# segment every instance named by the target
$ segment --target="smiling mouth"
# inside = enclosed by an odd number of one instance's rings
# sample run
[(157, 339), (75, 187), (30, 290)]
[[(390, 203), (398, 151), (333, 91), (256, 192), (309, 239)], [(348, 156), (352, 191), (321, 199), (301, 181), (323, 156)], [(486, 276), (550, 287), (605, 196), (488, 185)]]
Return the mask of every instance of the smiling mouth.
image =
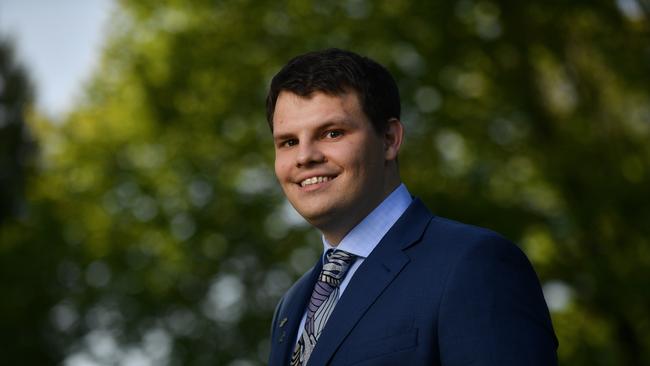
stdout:
[(301, 187), (305, 187), (316, 184), (330, 181), (336, 178), (336, 176), (317, 176), (309, 178), (308, 178), (304, 180), (299, 183)]

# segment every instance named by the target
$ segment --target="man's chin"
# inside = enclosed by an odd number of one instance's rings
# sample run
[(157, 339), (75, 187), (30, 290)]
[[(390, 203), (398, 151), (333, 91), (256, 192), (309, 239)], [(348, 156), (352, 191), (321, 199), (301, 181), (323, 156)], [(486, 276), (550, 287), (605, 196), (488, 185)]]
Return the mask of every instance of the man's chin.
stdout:
[(298, 213), (308, 222), (313, 226), (321, 230), (332, 225), (335, 217), (340, 216), (335, 214), (333, 209), (319, 209), (297, 209)]

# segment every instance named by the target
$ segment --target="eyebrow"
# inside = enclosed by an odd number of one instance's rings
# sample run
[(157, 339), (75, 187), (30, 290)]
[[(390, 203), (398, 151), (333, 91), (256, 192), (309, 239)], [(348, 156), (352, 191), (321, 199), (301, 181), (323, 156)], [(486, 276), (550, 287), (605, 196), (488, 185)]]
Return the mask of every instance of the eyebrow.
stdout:
[[(349, 119), (345, 118), (335, 118), (326, 121), (320, 125), (315, 129), (318, 131), (322, 131), (332, 127), (342, 126), (345, 127), (352, 127), (353, 125)], [(288, 133), (283, 133), (273, 136), (274, 141), (279, 141), (297, 137), (295, 133), (287, 132)]]
[(295, 135), (291, 133), (285, 133), (283, 134), (275, 135), (274, 134), (273, 139), (275, 142), (287, 140), (293, 138), (295, 138)]

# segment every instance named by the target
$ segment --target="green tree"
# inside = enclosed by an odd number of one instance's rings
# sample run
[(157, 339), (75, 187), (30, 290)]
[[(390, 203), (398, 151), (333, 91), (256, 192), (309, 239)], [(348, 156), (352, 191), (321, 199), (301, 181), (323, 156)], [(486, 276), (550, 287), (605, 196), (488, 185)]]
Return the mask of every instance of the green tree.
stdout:
[[(38, 173), (27, 185), (29, 208), (26, 218), (2, 226), (2, 262), (14, 264), (11, 273), (39, 273), (39, 281), (13, 282), (10, 293), (25, 295), (30, 306), (3, 313), (3, 326), (16, 331), (24, 319), (33, 319), (35, 346), (52, 360), (85, 360), (105, 364), (144, 359), (156, 364), (263, 364), (267, 356), (269, 320), (278, 297), (318, 257), (319, 237), (287, 206), (273, 178), (271, 137), (264, 120), (264, 97), (269, 79), (288, 58), (301, 52), (333, 46), (355, 50), (388, 65), (401, 86), (407, 137), (400, 161), (404, 182), (438, 214), (498, 230), (521, 245), (533, 262), (546, 289), (559, 339), (561, 363), (575, 365), (636, 365), (650, 363), (650, 332), (645, 309), (650, 308), (649, 286), (650, 154), (648, 14), (642, 3), (634, 0), (518, 3), (499, 1), (298, 1), (135, 1), (122, 2), (113, 17), (101, 67), (87, 87), (85, 99), (60, 127), (36, 120), (32, 123), (42, 147)], [(23, 351), (27, 346), (9, 338), (4, 344)], [(14, 352), (7, 359), (26, 363), (24, 353)], [(21, 248), (31, 256), (20, 256), (4, 248)]]
[[(45, 335), (48, 311), (61, 295), (49, 287), (58, 258), (44, 255), (45, 242), (40, 234), (56, 235), (56, 216), (47, 214), (43, 218), (30, 201), (29, 182), (36, 177), (36, 143), (26, 122), (32, 102), (32, 88), (27, 72), (15, 59), (12, 43), (7, 39), (0, 37), (0, 278), (2, 282), (0, 308), (0, 342), (7, 360), (19, 362), (22, 358), (29, 364), (46, 364), (62, 357), (63, 352), (55, 349), (50, 336)], [(46, 248), (54, 255), (52, 248)]]
[(0, 193), (0, 223), (11, 217), (19, 216), (23, 210), (25, 178), (31, 170), (35, 148), (34, 143), (28, 131), (25, 121), (25, 115), (32, 98), (31, 86), (25, 70), (14, 60), (13, 48), (8, 40), (0, 37), (0, 185), (2, 189)]

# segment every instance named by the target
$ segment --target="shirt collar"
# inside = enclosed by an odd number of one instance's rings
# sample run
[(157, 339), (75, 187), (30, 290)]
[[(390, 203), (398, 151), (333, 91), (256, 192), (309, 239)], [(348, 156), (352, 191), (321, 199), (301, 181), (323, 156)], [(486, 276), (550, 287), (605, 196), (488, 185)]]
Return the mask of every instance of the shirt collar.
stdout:
[(339, 249), (353, 254), (360, 258), (366, 258), (405, 211), (412, 202), (412, 198), (405, 185), (401, 184), (356, 226), (350, 231), (336, 247), (330, 245), (323, 235), (322, 238), (325, 254), (328, 249)]

